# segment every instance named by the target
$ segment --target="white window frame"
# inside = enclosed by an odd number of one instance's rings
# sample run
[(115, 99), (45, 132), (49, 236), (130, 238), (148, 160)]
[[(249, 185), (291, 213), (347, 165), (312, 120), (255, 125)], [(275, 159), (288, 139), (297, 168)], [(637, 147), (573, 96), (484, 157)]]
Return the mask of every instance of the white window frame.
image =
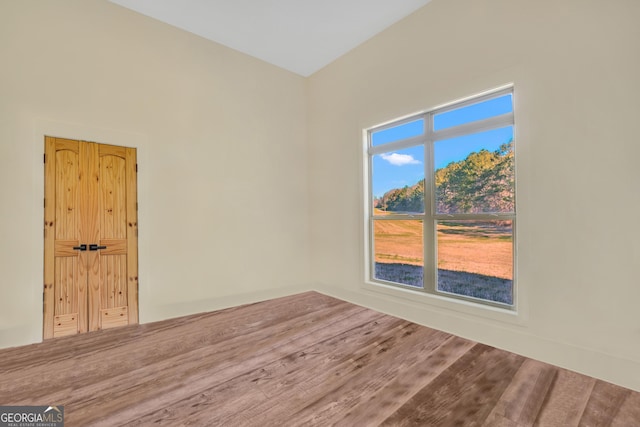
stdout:
[[(514, 156), (514, 163), (516, 158), (516, 136), (515, 121), (513, 112), (454, 126), (437, 131), (433, 131), (433, 119), (435, 115), (509, 94), (514, 98), (514, 89), (512, 84), (490, 91), (441, 106), (364, 130), (365, 142), (365, 214), (366, 218), (365, 249), (365, 284), (405, 290), (411, 294), (420, 293), (435, 296), (441, 299), (514, 313), (517, 313), (518, 301), (516, 245), (516, 217), (517, 203), (514, 204), (514, 213), (451, 214), (435, 214), (435, 195), (434, 144), (438, 141), (509, 126), (513, 126)], [(512, 220), (512, 249), (513, 253), (512, 296), (512, 305), (459, 294), (445, 292), (437, 290), (437, 246), (436, 225), (438, 220), (464, 220)], [(375, 215), (373, 207), (372, 176), (372, 162), (375, 155), (396, 151), (422, 145), (424, 148), (424, 175), (425, 179), (424, 198), (424, 214), (399, 214)], [(423, 220), (423, 287), (421, 288), (375, 278), (374, 222), (378, 220)], [(373, 146), (372, 135), (377, 132), (402, 125), (423, 118), (424, 127), (422, 135)], [(514, 164), (514, 177), (517, 172)], [(514, 187), (514, 202), (516, 197)]]

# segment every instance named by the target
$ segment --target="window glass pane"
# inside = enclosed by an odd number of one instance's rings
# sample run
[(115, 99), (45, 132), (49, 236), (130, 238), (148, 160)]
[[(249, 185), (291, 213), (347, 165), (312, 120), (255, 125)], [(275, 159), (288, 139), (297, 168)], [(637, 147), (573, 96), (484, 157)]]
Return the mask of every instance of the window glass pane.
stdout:
[(392, 214), (424, 213), (424, 146), (420, 145), (406, 149), (374, 155), (372, 161), (372, 195), (374, 214), (379, 215), (394, 213)]
[(484, 119), (512, 112), (513, 111), (512, 102), (512, 94), (507, 94), (493, 99), (434, 115), (433, 124), (435, 131)]
[(513, 224), (511, 220), (489, 221), (460, 220), (462, 221), (437, 221), (437, 256), (438, 274), (437, 287), (439, 291), (472, 297), (512, 305), (513, 301)]
[(512, 213), (515, 208), (515, 199), (513, 137), (513, 126), (492, 130), (434, 142), (435, 181), (436, 189), (436, 214), (483, 213)]
[(375, 279), (399, 283), (420, 288), (423, 287), (423, 220), (374, 220), (374, 246), (375, 270), (374, 275)]
[(421, 135), (424, 133), (424, 120), (423, 118), (397, 126), (372, 133), (372, 146), (383, 144)]

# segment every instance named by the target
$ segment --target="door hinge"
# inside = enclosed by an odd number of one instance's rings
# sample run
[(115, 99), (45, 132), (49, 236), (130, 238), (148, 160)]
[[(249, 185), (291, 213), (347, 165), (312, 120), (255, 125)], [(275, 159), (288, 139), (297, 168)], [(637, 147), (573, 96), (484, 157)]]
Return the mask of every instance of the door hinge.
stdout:
[(43, 156), (43, 163), (46, 164), (46, 153), (44, 153)]
[(43, 198), (43, 207), (46, 208), (46, 198)]
[(135, 169), (136, 174), (138, 171), (138, 165), (136, 162)]

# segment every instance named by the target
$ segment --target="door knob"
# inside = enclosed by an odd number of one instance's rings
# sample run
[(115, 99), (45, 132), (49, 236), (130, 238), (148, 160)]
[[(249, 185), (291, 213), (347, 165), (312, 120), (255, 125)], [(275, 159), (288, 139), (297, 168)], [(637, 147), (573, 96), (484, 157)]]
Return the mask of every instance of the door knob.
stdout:
[(72, 247), (74, 250), (85, 251), (87, 250), (87, 245), (85, 244), (80, 244), (82, 245)]
[(96, 244), (90, 244), (89, 246), (89, 250), (91, 251), (95, 251), (101, 249), (105, 249), (108, 247), (106, 246), (100, 246)]

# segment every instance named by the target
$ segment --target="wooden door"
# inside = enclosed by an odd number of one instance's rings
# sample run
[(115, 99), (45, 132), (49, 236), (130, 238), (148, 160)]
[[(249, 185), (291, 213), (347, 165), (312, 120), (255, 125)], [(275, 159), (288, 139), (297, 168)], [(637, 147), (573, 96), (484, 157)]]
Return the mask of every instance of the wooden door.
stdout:
[(44, 307), (43, 334), (45, 339), (136, 323), (138, 319), (137, 293), (138, 289), (137, 256), (137, 204), (136, 149), (60, 138), (45, 137)]

